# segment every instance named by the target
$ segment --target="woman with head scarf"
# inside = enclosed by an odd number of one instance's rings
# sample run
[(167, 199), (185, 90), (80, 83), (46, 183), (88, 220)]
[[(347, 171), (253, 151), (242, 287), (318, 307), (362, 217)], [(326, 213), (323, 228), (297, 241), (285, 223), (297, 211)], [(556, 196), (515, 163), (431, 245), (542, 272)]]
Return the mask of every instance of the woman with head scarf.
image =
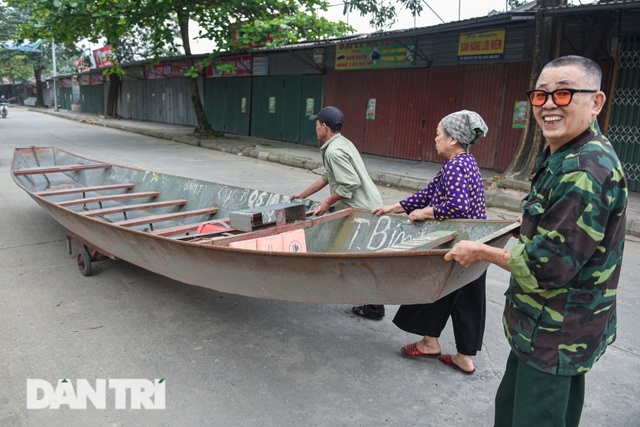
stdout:
[[(380, 215), (388, 213), (408, 213), (410, 223), (423, 220), (470, 219), (486, 219), (485, 195), (482, 177), (474, 157), (469, 152), (469, 147), (488, 132), (488, 128), (481, 116), (471, 111), (463, 110), (444, 117), (437, 126), (435, 141), (436, 151), (448, 160), (426, 188), (395, 204), (374, 209), (374, 213)], [(438, 358), (444, 363), (466, 374), (475, 372), (472, 357), (481, 349), (486, 315), (485, 290), (486, 273), (476, 280), (431, 304), (405, 305), (400, 307), (393, 321), (400, 328), (407, 332), (422, 335), (424, 339), (402, 347), (401, 354), (412, 357)], [(442, 354), (438, 339), (450, 316), (452, 320), (457, 350), (456, 355)]]

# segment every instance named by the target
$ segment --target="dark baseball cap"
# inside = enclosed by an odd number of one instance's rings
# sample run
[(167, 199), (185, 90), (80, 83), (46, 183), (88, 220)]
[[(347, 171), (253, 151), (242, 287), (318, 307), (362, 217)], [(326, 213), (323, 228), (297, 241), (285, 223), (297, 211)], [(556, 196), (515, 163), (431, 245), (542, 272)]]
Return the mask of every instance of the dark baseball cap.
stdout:
[(319, 113), (315, 115), (310, 116), (309, 120), (313, 121), (318, 120), (326, 124), (330, 128), (334, 130), (341, 130), (344, 122), (344, 117), (342, 112), (338, 108), (331, 106), (322, 108)]

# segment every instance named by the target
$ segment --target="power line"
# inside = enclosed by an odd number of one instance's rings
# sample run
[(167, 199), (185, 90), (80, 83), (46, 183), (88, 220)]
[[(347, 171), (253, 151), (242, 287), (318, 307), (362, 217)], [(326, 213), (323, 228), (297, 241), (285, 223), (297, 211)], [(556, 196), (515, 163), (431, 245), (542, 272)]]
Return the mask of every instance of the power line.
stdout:
[(445, 22), (435, 11), (427, 2), (426, 0), (423, 0), (423, 2), (434, 14), (442, 23), (446, 23)]

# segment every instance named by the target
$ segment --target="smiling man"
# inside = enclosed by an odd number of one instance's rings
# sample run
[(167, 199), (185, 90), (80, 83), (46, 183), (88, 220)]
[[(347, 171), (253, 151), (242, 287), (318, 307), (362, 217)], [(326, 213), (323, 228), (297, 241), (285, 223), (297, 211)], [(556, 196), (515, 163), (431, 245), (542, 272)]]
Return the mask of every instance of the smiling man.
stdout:
[(466, 241), (458, 243), (444, 258), (469, 266), (480, 261), (491, 262), (511, 271), (503, 317), (505, 333), (511, 347), (505, 373), (496, 395), (495, 426), (578, 426), (584, 401), (585, 380), (584, 375), (605, 352), (608, 345), (616, 339), (616, 294), (622, 260), (626, 222), (627, 189), (620, 162), (610, 143), (599, 131), (596, 120), (607, 98), (600, 89), (601, 69), (594, 61), (580, 56), (566, 56), (551, 61), (541, 72), (535, 88), (526, 92), (537, 122), (549, 145), (536, 160), (536, 172), (523, 207), (522, 223), (519, 240), (511, 251), (493, 248), (479, 243)]

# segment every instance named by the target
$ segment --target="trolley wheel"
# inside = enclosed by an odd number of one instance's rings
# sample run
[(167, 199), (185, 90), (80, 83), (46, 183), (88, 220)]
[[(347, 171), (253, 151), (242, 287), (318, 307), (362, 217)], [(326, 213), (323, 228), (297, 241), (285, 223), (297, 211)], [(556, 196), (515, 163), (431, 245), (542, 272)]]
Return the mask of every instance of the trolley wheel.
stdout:
[(84, 276), (91, 276), (91, 256), (89, 252), (86, 248), (82, 248), (77, 256), (77, 262), (79, 269), (80, 273)]

